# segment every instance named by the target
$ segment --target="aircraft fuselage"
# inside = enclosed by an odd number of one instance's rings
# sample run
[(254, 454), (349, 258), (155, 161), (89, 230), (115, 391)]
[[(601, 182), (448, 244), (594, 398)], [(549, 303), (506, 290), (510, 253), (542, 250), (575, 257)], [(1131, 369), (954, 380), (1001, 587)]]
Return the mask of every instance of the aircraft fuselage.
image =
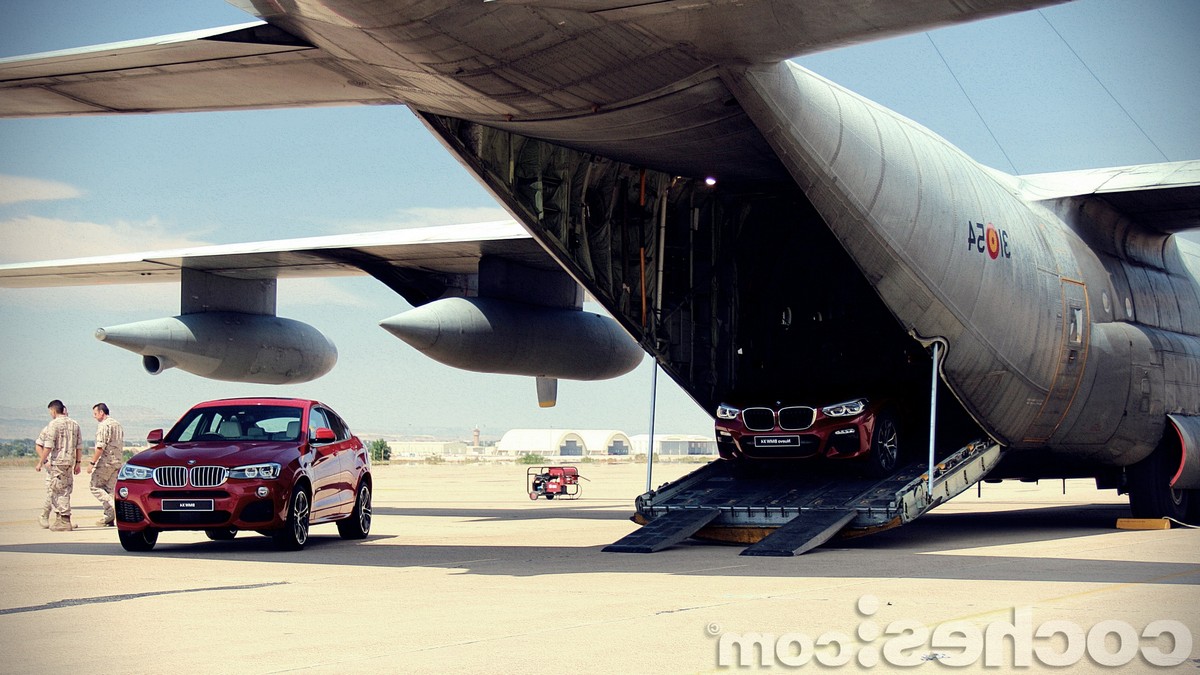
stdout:
[[(1200, 308), (1191, 245), (1072, 201), (1034, 201), (1023, 196), (1018, 180), (980, 165), (932, 132), (793, 64), (724, 72), (720, 77), (790, 175), (790, 182), (735, 180), (705, 188), (699, 176), (678, 177), (530, 138), (503, 129), (434, 115), (423, 117), (461, 159), (703, 405), (809, 397), (823, 401), (885, 389), (915, 391), (929, 356), (913, 354), (912, 344), (943, 343), (940, 377), (975, 425), (1015, 452), (998, 473), (1024, 477), (1105, 475), (1149, 456), (1167, 433), (1167, 413), (1196, 415), (1200, 382)], [(1096, 233), (1115, 231), (1122, 236), (1106, 243)]]
[[(821, 49), (1047, 4), (1047, 0), (991, 0), (849, 4), (835, 0), (673, 3), (431, 3), (348, 0), (238, 1), (268, 22), (187, 39), (124, 44), (8, 62), (2, 114), (11, 116), (183, 111), (346, 103), (404, 103), (529, 231), (562, 272), (538, 253), (531, 269), (480, 248), (463, 269), (424, 269), (369, 252), (320, 249), (318, 269), (348, 267), (374, 276), (425, 310), (387, 325), (435, 358), (460, 367), (535, 375), (541, 402), (551, 402), (554, 376), (588, 379), (624, 372), (637, 362), (617, 327), (579, 312), (578, 281), (704, 409), (787, 401), (808, 404), (877, 396), (926, 400), (930, 369), (949, 395), (937, 409), (949, 448), (986, 434), (1009, 449), (993, 473), (1002, 477), (1090, 476), (1141, 497), (1141, 513), (1200, 516), (1200, 253), (1171, 234), (1197, 225), (1200, 161), (1135, 168), (1124, 190), (1098, 184), (1071, 192), (983, 167), (931, 131), (783, 59)], [(239, 337), (161, 322), (121, 338), (155, 372), (173, 364), (210, 377), (294, 382), (332, 366), (333, 346), (305, 347), (310, 332), (260, 320), (274, 314), (274, 289), (254, 285), (276, 274), (274, 258), (238, 273), (215, 257), (213, 269), (183, 275), (182, 313), (240, 312), (266, 344), (216, 352), (212, 343)], [(290, 358), (294, 343), (321, 355), (311, 363)], [(1154, 171), (1179, 171), (1181, 176), (1156, 183)], [(519, 306), (529, 298), (556, 311)], [(495, 354), (496, 336), (512, 350)]]
[[(902, 326), (922, 340), (942, 340), (948, 348), (940, 370), (955, 395), (993, 437), (1013, 449), (1043, 448), (1108, 465), (1128, 465), (1148, 455), (1162, 438), (1166, 412), (1196, 414), (1200, 308), (1191, 247), (1167, 235), (1146, 231), (1110, 212), (1083, 211), (1070, 201), (1048, 204), (1026, 202), (999, 173), (983, 167), (928, 130), (794, 65), (750, 71), (734, 79), (738, 96), (811, 201)], [(1102, 243), (1094, 232), (1121, 232), (1121, 237)]]

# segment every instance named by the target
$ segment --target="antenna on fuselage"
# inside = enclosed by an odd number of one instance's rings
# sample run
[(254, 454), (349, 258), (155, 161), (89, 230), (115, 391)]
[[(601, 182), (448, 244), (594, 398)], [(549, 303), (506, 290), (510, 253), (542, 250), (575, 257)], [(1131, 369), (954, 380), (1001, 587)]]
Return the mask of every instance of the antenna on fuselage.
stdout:
[(1166, 161), (1172, 161), (1167, 155), (1153, 140), (1132, 115), (1097, 75), (1088, 64), (1070, 44), (1040, 8), (1037, 12), (1050, 28), (1110, 98), (1161, 156)]
[[(1039, 9), (1037, 13), (1066, 48), (1082, 66), (1110, 99), (1165, 161), (1171, 161), (1170, 157), (1158, 146), (1130, 112), (1104, 83), (1084, 58), (1080, 55), (1051, 21), (1044, 11)], [(935, 42), (930, 32), (924, 32), (925, 36), (972, 109), (1005, 159), (1014, 175), (1020, 173), (1005, 147), (1000, 141), (972, 97), (958, 77), (945, 55)]]
[(997, 147), (1005, 158), (1014, 174), (1018, 173), (1014, 163), (1002, 144), (996, 136), (991, 127), (958, 77), (930, 33), (926, 31), (925, 35), (936, 53), (945, 66), (950, 75)]

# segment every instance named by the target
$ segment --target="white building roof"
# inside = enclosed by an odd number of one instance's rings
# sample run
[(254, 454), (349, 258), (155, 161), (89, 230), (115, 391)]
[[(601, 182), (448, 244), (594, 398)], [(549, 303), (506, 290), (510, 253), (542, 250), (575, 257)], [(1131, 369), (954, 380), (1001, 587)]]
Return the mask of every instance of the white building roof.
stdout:
[(628, 435), (623, 432), (614, 430), (579, 430), (579, 435), (585, 440), (585, 446), (587, 454), (607, 454), (607, 449), (617, 441), (621, 441), (628, 451), (632, 451), (632, 443)]
[(572, 440), (582, 447), (586, 447), (585, 442), (578, 432), (572, 430), (554, 429), (513, 429), (505, 433), (497, 444), (497, 449), (503, 452), (519, 454), (526, 453), (533, 453), (547, 455), (555, 455), (563, 445)]
[(514, 429), (505, 433), (497, 444), (497, 449), (502, 452), (516, 454), (532, 453), (546, 455), (557, 455), (562, 447), (572, 441), (583, 449), (584, 454), (607, 454), (607, 449), (616, 441), (623, 441), (626, 447), (632, 449), (632, 441), (624, 432), (617, 430), (530, 429)]

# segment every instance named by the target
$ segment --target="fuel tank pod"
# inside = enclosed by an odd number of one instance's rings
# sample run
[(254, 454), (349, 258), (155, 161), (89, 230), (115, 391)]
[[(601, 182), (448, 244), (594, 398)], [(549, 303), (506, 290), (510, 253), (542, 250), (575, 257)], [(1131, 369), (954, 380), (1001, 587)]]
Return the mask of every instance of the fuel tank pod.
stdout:
[(173, 367), (191, 373), (216, 380), (268, 384), (292, 384), (310, 381), (323, 375), (333, 368), (337, 360), (337, 348), (317, 329), (305, 323), (275, 316), (232, 312), (205, 312), (144, 321), (96, 329), (96, 339), (142, 355), (145, 370), (154, 375)]
[(439, 363), (471, 371), (581, 380), (609, 379), (632, 371), (642, 359), (643, 351), (615, 320), (600, 315), (579, 310), (553, 308), (492, 298), (444, 298), (384, 320), (379, 325)]

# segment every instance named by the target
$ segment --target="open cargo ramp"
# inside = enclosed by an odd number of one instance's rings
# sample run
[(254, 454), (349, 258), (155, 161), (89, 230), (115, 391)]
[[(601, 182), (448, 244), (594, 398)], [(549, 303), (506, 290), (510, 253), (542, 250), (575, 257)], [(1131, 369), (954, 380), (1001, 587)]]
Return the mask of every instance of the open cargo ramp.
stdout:
[(999, 445), (978, 440), (935, 462), (931, 489), (927, 464), (909, 464), (886, 478), (868, 478), (844, 471), (813, 471), (814, 462), (737, 462), (719, 459), (637, 498), (635, 519), (645, 526), (604, 549), (613, 552), (655, 552), (691, 537), (753, 544), (741, 554), (783, 556), (803, 553), (844, 531), (867, 533), (905, 524), (978, 483), (998, 461), (1004, 449)]

